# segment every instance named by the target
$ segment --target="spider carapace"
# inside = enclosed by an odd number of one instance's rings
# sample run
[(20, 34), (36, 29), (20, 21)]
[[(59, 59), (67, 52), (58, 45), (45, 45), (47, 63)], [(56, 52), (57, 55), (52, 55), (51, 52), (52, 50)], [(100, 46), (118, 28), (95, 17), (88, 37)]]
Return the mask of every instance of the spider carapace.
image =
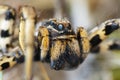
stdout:
[[(9, 6), (1, 5), (0, 8), (0, 34), (1, 35), (0, 38), (1, 43), (0, 45), (1, 51), (3, 54), (3, 55), (0, 60), (0, 70), (3, 70), (13, 66), (18, 63), (20, 63), (24, 61), (24, 58), (27, 56), (31, 57), (26, 59), (25, 58), (25, 62), (27, 60), (29, 64), (31, 60), (32, 59), (37, 60), (50, 63), (51, 68), (56, 70), (69, 69), (73, 69), (77, 67), (78, 67), (79, 64), (82, 63), (87, 56), (89, 52), (96, 53), (98, 53), (100, 50), (100, 46), (98, 46), (103, 40), (107, 38), (107, 36), (120, 27), (120, 19), (114, 19), (106, 21), (97, 27), (93, 30), (89, 32), (89, 37), (87, 34), (86, 30), (82, 27), (78, 27), (78, 28), (75, 32), (70, 22), (66, 19), (51, 19), (43, 21), (41, 26), (37, 27), (35, 27), (36, 18), (36, 14), (34, 8), (29, 6), (24, 6), (20, 8), (19, 37), (19, 46), (14, 45), (15, 40), (13, 36), (13, 31), (14, 31), (13, 27), (15, 23), (14, 23), (16, 18), (15, 15), (15, 10)], [(112, 49), (117, 48), (120, 49), (120, 45), (116, 44), (117, 45), (113, 46)], [(109, 44), (110, 47), (115, 44), (114, 41), (110, 46)], [(4, 55), (4, 53), (9, 53), (6, 55)], [(31, 55), (27, 54), (25, 53), (31, 53)], [(33, 58), (30, 56), (34, 56)], [(107, 48), (110, 49), (111, 49), (111, 48)]]

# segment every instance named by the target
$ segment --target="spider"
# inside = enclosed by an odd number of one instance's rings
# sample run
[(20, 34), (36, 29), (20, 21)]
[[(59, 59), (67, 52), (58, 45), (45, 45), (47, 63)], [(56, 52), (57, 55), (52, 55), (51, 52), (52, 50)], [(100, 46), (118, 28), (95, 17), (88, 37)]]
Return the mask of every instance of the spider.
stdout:
[[(15, 14), (15, 10), (9, 6), (4, 5), (0, 5), (0, 39), (1, 43), (0, 46), (1, 52), (3, 55), (0, 59), (0, 70), (4, 70), (8, 68), (12, 67), (16, 64), (21, 63), (25, 60), (26, 64), (26, 74), (30, 74), (32, 66), (31, 65), (33, 60), (36, 61), (40, 61), (49, 63), (51, 68), (56, 70), (60, 70), (67, 69), (67, 70), (76, 68), (77, 67), (84, 61), (90, 51), (91, 52), (96, 53), (100, 51), (101, 47), (99, 45), (103, 40), (107, 38), (108, 35), (120, 28), (120, 19), (115, 19), (107, 20), (97, 27), (89, 32), (89, 36), (83, 26), (78, 28), (75, 32), (73, 29), (70, 22), (66, 19), (55, 19), (55, 18), (43, 21), (41, 26), (40, 27), (35, 29), (36, 17), (35, 9), (33, 7), (29, 6), (24, 6), (20, 7), (19, 18), (19, 45), (15, 45), (15, 40), (13, 36), (15, 20), (16, 19)], [(109, 45), (109, 49), (120, 49), (120, 45), (113, 42), (113, 43)]]

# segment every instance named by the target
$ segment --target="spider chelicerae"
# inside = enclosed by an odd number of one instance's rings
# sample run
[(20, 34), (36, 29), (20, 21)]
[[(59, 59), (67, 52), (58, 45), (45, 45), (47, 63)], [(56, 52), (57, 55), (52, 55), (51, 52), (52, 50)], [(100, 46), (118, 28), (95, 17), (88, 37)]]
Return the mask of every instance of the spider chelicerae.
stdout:
[[(15, 19), (16, 19), (15, 14), (15, 10), (9, 6), (1, 5), (0, 8), (0, 39), (1, 43), (0, 46), (1, 52), (3, 55), (0, 60), (0, 70), (3, 70), (12, 67), (16, 64), (21, 63), (25, 60), (26, 64), (26, 74), (30, 74), (32, 66), (31, 66), (33, 61), (40, 61), (49, 63), (52, 69), (58, 70), (69, 69), (73, 69), (75, 68), (84, 61), (90, 51), (91, 52), (96, 53), (100, 51), (101, 47), (101, 46), (98, 45), (109, 35), (120, 27), (120, 19), (114, 19), (108, 20), (103, 23), (94, 29), (90, 31), (89, 36), (84, 28), (85, 27), (79, 27), (75, 32), (73, 29), (70, 22), (66, 19), (52, 19), (46, 20), (41, 23), (43, 23), (39, 28), (35, 29), (36, 18), (36, 14), (34, 8), (29, 6), (22, 6), (20, 9), (19, 14), (19, 38), (17, 38), (19, 41), (19, 45), (15, 46), (17, 45), (14, 44), (16, 41), (13, 36)], [(109, 49), (120, 49), (120, 45), (114, 42), (109, 46), (108, 50)]]

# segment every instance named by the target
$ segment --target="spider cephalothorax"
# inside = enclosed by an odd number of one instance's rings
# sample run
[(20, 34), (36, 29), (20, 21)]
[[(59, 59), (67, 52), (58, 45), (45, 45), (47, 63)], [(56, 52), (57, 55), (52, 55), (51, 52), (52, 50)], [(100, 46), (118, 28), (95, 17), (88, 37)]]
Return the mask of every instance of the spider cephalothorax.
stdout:
[(53, 19), (48, 20), (44, 25), (44, 26), (47, 26), (48, 31), (49, 29), (50, 35), (50, 36), (54, 38), (54, 39), (57, 38), (62, 38), (60, 39), (64, 38), (63, 39), (65, 38), (72, 37), (72, 35), (75, 35), (74, 31), (72, 29), (71, 25), (69, 21), (65, 19), (57, 19), (59, 20)]

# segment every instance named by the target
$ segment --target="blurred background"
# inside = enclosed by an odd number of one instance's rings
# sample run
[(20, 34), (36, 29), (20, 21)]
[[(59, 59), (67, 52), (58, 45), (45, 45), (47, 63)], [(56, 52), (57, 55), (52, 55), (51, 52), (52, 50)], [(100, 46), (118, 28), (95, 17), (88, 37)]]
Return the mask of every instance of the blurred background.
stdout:
[[(67, 18), (72, 24), (72, 25), (74, 28), (75, 29), (80, 26), (81, 26), (85, 27), (88, 31), (94, 27), (98, 25), (106, 20), (116, 18), (120, 18), (120, 0), (0, 0), (0, 4), (5, 4), (10, 6), (16, 9), (16, 11), (18, 11), (20, 6), (25, 5), (29, 5), (35, 7), (37, 14), (37, 21), (39, 22), (45, 19), (54, 18)], [(90, 53), (84, 63), (80, 65), (77, 69), (69, 71), (59, 71), (51, 70), (48, 64), (41, 64), (40, 62), (34, 63), (33, 70), (33, 80), (120, 80), (120, 51), (105, 51), (107, 52), (102, 52), (98, 54), (96, 54)], [(3, 80), (24, 80), (24, 64), (21, 64), (17, 65), (11, 69), (10, 69), (3, 71)], [(112, 34), (108, 40), (111, 39), (120, 39), (120, 30), (119, 30)]]

